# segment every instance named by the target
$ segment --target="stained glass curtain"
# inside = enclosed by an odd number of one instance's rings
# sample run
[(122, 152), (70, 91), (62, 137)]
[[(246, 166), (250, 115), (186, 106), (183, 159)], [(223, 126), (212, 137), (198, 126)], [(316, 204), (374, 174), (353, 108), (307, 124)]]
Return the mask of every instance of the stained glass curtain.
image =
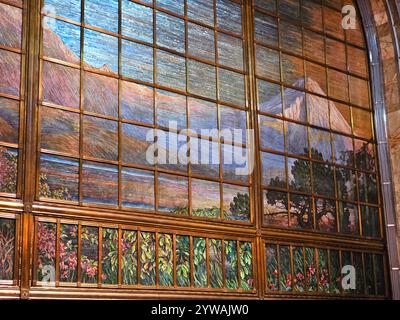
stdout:
[[(20, 215), (9, 208), (0, 208), (0, 288), (18, 287), (20, 261), (33, 261), (32, 273), (24, 283), (30, 290), (45, 292), (47, 286), (73, 291), (98, 289), (117, 295), (140, 294), (141, 290), (158, 294), (201, 294), (243, 297), (315, 296), (346, 297), (387, 297), (388, 291), (381, 201), (366, 46), (359, 18), (355, 31), (341, 28), (341, 6), (354, 3), (348, 0), (36, 0), (40, 11), (40, 37), (31, 41), (39, 46), (39, 52), (30, 54), (38, 64), (38, 70), (25, 71), (25, 34), (34, 35), (25, 22), (34, 12), (29, 11), (25, 0), (0, 1), (0, 150), (0, 198), (24, 210), (26, 184), (33, 182), (35, 193), (29, 203), (25, 229), (20, 227)], [(357, 273), (356, 290), (344, 290), (341, 285), (342, 267), (353, 264)], [(252, 154), (245, 136), (245, 129), (255, 130), (255, 171), (246, 165)], [(28, 228), (33, 245), (32, 255), (22, 244), (20, 231)], [(37, 98), (29, 109), (24, 84), (33, 83)], [(35, 145), (32, 154), (25, 153), (23, 142), (33, 134)], [(35, 173), (22, 162), (36, 158)], [(227, 130), (242, 130), (240, 137), (226, 134)], [(25, 132), (26, 119), (33, 119), (29, 126), (35, 132)], [(188, 161), (171, 162), (179, 154)], [(247, 169), (249, 174), (237, 174), (237, 169)], [(31, 175), (36, 181), (23, 181)]]

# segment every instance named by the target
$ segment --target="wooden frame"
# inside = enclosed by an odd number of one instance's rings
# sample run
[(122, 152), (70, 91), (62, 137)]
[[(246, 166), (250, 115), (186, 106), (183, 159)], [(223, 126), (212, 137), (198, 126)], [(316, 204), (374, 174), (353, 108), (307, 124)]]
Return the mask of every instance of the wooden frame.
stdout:
[[(316, 231), (308, 231), (267, 227), (263, 222), (263, 200), (261, 196), (263, 188), (260, 156), (256, 156), (255, 172), (247, 185), (250, 189), (251, 207), (252, 214), (250, 223), (239, 223), (220, 219), (186, 218), (154, 212), (124, 210), (121, 206), (121, 167), (148, 169), (140, 166), (123, 165), (121, 158), (121, 144), (119, 144), (118, 161), (111, 162), (100, 161), (118, 166), (118, 207), (108, 207), (82, 204), (82, 181), (79, 190), (79, 207), (74, 203), (37, 198), (40, 156), (40, 129), (39, 110), (41, 105), (57, 109), (80, 113), (80, 152), (78, 157), (80, 165), (79, 174), (82, 178), (82, 164), (84, 160), (99, 161), (82, 156), (83, 133), (82, 124), (84, 115), (94, 115), (83, 109), (83, 94), (81, 89), (80, 106), (78, 110), (42, 102), (40, 89), (42, 61), (49, 61), (80, 69), (80, 88), (83, 86), (84, 68), (83, 43), (84, 29), (100, 30), (83, 24), (81, 30), (81, 50), (80, 65), (73, 65), (43, 56), (40, 6), (41, 0), (24, 1), (24, 31), (23, 42), (26, 46), (22, 53), (26, 52), (26, 62), (22, 64), (23, 73), (21, 87), (26, 89), (21, 91), (21, 120), (18, 192), (15, 197), (0, 194), (0, 217), (12, 215), (17, 219), (16, 264), (15, 280), (11, 285), (0, 286), (0, 298), (152, 298), (156, 297), (169, 298), (241, 298), (245, 299), (296, 298), (347, 298), (343, 296), (316, 294), (299, 295), (283, 293), (270, 294), (266, 289), (265, 243), (296, 245), (300, 242), (303, 246), (384, 254), (386, 250), (382, 209), (380, 215), (382, 239), (363, 238), (338, 234), (329, 234)], [(253, 272), (255, 279), (254, 288), (251, 292), (245, 291), (182, 289), (177, 288), (174, 271), (174, 288), (146, 287), (123, 287), (120, 267), (118, 270), (118, 285), (105, 287), (99, 279), (95, 286), (80, 285), (80, 268), (78, 267), (78, 286), (60, 285), (57, 279), (56, 288), (41, 288), (36, 285), (36, 246), (37, 238), (36, 227), (39, 220), (57, 223), (57, 235), (60, 231), (60, 223), (78, 223), (80, 235), (83, 224), (97, 226), (100, 235), (103, 227), (117, 227), (119, 238), (119, 262), (121, 258), (121, 234), (124, 229), (155, 232), (157, 238), (159, 233), (173, 234), (173, 248), (175, 249), (177, 235), (190, 235), (190, 250), (193, 251), (193, 236), (203, 236), (207, 239), (223, 239), (239, 241), (246, 240), (253, 244)], [(242, 107), (218, 100), (218, 85), (216, 85), (216, 100), (201, 97), (181, 91), (152, 84), (153, 90), (162, 89), (192, 97), (246, 111), (248, 127), (256, 129), (255, 145), (260, 146), (258, 124), (257, 93), (253, 21), (254, 11), (250, 0), (243, 0), (242, 5), (243, 34), (244, 70), (242, 71), (223, 66), (226, 70), (238, 72), (245, 76), (246, 106)], [(135, 121), (121, 120), (121, 108), (119, 107), (119, 118), (95, 115), (103, 119), (118, 121), (118, 135), (121, 140), (122, 123), (146, 125)], [(214, 66), (218, 83), (218, 69), (220, 65), (163, 48), (167, 52)], [(388, 274), (385, 269), (386, 295), (378, 297), (364, 295), (359, 298), (390, 298)], [(189, 195), (191, 199), (191, 170), (189, 165), (187, 174), (165, 170), (160, 171), (189, 177)], [(215, 61), (218, 61), (217, 37), (219, 32), (214, 19), (214, 31)], [(140, 41), (121, 35), (121, 22), (119, 28), (118, 42), (119, 52), (123, 38), (140, 44)], [(215, 179), (200, 178), (205, 180), (218, 182), (221, 187), (224, 183), (221, 163), (219, 177)], [(143, 81), (129, 79), (118, 76), (119, 89), (122, 80), (149, 85)], [(199, 22), (188, 19), (185, 13), (186, 45), (187, 50), (187, 22), (193, 22), (201, 26)], [(379, 190), (379, 202), (376, 206), (381, 208), (383, 204), (381, 192)], [(154, 39), (153, 48), (155, 64), (157, 45)], [(149, 169), (154, 172), (156, 182), (159, 169)], [(99, 257), (101, 257), (101, 237), (99, 237)], [(155, 125), (149, 127), (162, 129), (153, 118)], [(61, 20), (81, 26), (75, 22), (57, 17)], [(119, 53), (118, 64), (121, 71), (121, 53)], [(132, 1), (153, 8), (153, 6), (134, 0)], [(174, 269), (176, 269), (176, 254), (174, 249)], [(121, 105), (120, 89), (117, 104)], [(193, 271), (193, 258), (191, 254), (190, 263)], [(224, 213), (221, 195), (221, 214)], [(52, 151), (47, 154), (63, 155)], [(218, 123), (222, 115), (218, 110)], [(78, 236), (78, 249), (82, 245)], [(224, 258), (224, 241), (222, 241), (222, 250)], [(157, 207), (157, 193), (155, 191), (155, 202)], [(221, 32), (240, 38), (226, 31)], [(190, 284), (194, 287), (194, 281), (191, 277)], [(161, 12), (173, 13), (160, 8)], [(57, 254), (59, 251), (59, 241), (57, 241)], [(210, 259), (207, 246), (207, 261)], [(302, 56), (304, 66), (307, 59)], [(295, 54), (278, 49), (283, 53)], [(156, 80), (156, 67), (153, 75)], [(60, 272), (56, 266), (57, 277)], [(389, 263), (384, 259), (386, 268)], [(84, 16), (84, 4), (81, 15)], [(284, 82), (275, 82), (281, 86)], [(214, 1), (214, 18), (216, 14)], [(290, 260), (293, 266), (293, 255)], [(357, 202), (358, 207), (363, 203)], [(156, 251), (156, 265), (158, 260)], [(104, 74), (111, 77), (115, 75)]]

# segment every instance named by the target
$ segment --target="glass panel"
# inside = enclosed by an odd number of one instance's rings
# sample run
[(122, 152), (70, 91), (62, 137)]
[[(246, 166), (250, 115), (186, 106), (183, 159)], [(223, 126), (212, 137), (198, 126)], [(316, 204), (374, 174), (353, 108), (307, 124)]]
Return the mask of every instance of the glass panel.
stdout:
[(220, 100), (240, 106), (245, 106), (245, 84), (244, 75), (240, 74), (230, 71), (223, 69), (219, 69), (219, 79), (218, 83), (219, 97)]
[(259, 116), (259, 124), (260, 128), (261, 144), (262, 148), (274, 150), (284, 152), (284, 140), (283, 125), (283, 121), (277, 119), (264, 116)]
[(209, 252), (210, 274), (210, 284), (211, 288), (223, 288), (223, 273), (222, 250), (222, 240), (213, 239), (209, 239), (208, 243), (209, 247)]
[(372, 126), (371, 113), (357, 108), (352, 108), (353, 124), (353, 130), (355, 135), (362, 138), (370, 140), (373, 139), (373, 131)]
[(241, 289), (246, 290), (252, 290), (254, 289), (253, 266), (253, 262), (252, 243), (248, 242), (240, 242), (239, 246), (240, 248), (240, 273), (241, 285)]
[(162, 90), (156, 90), (156, 107), (157, 121), (160, 126), (167, 127), (176, 126), (171, 122), (176, 122), (177, 129), (182, 129), (187, 127), (186, 104), (186, 98), (185, 96)]
[(211, 29), (203, 27), (193, 23), (188, 22), (188, 54), (194, 56), (198, 58), (209, 60), (213, 62), (215, 61), (215, 52), (214, 31)]
[(55, 281), (56, 255), (56, 224), (52, 223), (40, 222), (37, 225), (37, 280), (46, 282), (50, 283)]
[[(162, 212), (166, 212), (181, 215), (188, 215), (188, 180), (187, 178), (164, 174), (158, 174), (158, 195), (159, 199), (158, 210)], [(171, 197), (171, 190), (174, 190), (174, 197)]]
[(355, 201), (356, 197), (356, 180), (355, 172), (352, 170), (337, 167), (336, 170), (336, 179), (338, 195), (339, 198), (345, 200)]
[(278, 35), (277, 18), (269, 16), (255, 10), (254, 17), (254, 24), (255, 40), (273, 46), (278, 46)]
[(249, 164), (249, 150), (227, 144), (223, 144), (222, 149), (223, 177), (225, 181), (240, 181), (244, 183), (249, 182), (250, 171), (251, 167)]
[[(219, 106), (220, 114), (220, 123), (221, 137), (223, 137), (225, 142), (232, 141), (236, 143), (246, 143), (247, 116), (247, 114), (245, 111), (229, 107), (223, 106)], [(235, 133), (234, 129), (239, 129)], [(233, 136), (231, 138), (229, 134)]]
[(207, 287), (207, 277), (206, 254), (206, 239), (194, 237), (193, 240), (193, 244), (194, 250), (193, 254), (194, 276), (194, 287)]
[(173, 251), (173, 239), (171, 235), (165, 234), (159, 234), (158, 239), (158, 280), (160, 286), (173, 286), (173, 281), (174, 265), (173, 258), (174, 260)]
[(303, 0), (302, 3), (302, 17), (303, 25), (309, 28), (313, 28), (319, 31), (323, 31), (322, 12), (322, 8), (320, 4), (312, 2), (314, 1), (312, 0)]
[(322, 161), (332, 162), (332, 154), (331, 135), (329, 132), (316, 129), (310, 128), (311, 155), (313, 159), (317, 160)]
[[(218, 137), (218, 132), (216, 131), (218, 128), (218, 110), (216, 104), (210, 102), (192, 98), (188, 98), (188, 107), (190, 118), (190, 122), (189, 126), (191, 130), (192, 130), (203, 135), (203, 130), (207, 129), (211, 131), (204, 133), (204, 136)], [(211, 130), (214, 130), (212, 133)]]
[(269, 191), (265, 191), (264, 204), (264, 224), (269, 226), (288, 227), (289, 222), (288, 211), (288, 197), (286, 193), (267, 190)]
[(328, 251), (324, 249), (319, 249), (317, 250), (318, 256), (318, 279), (319, 283), (318, 287), (318, 291), (323, 292), (329, 292), (330, 290), (329, 282)]
[(47, 150), (71, 154), (72, 155), (79, 155), (79, 142), (80, 120), (79, 114), (41, 106), (40, 108), (41, 140), (41, 148)]
[(318, 199), (314, 202), (316, 202), (316, 228), (321, 231), (326, 232), (336, 232), (337, 230), (336, 201), (325, 199)]
[(377, 294), (380, 295), (386, 295), (385, 282), (386, 275), (385, 277), (384, 263), (384, 259), (382, 255), (376, 254), (374, 256), (374, 265), (375, 277), (377, 289)]
[(330, 69), (328, 69), (328, 88), (330, 97), (344, 101), (348, 101), (348, 84), (347, 86), (348, 79), (346, 74)]
[(232, 1), (228, 0), (216, 0), (216, 9), (217, 23), (217, 27), (236, 34), (241, 35), (242, 31), (241, 5)]
[(175, 1), (167, 0), (156, 0), (156, 5), (161, 8), (165, 9), (180, 15), (184, 15), (184, 0), (173, 0)]
[(198, 217), (219, 218), (221, 214), (220, 209), (220, 187), (219, 183), (204, 180), (192, 179), (191, 187), (192, 195), (192, 215)]
[(327, 64), (332, 67), (338, 68), (344, 71), (346, 71), (346, 48), (344, 43), (328, 38), (326, 38), (326, 54)]
[(54, 10), (57, 14), (59, 16), (71, 19), (79, 22), (81, 19), (81, 0), (44, 0), (45, 9), (46, 7), (49, 8), (51, 7), (49, 6), (53, 6)]
[(340, 220), (341, 232), (347, 234), (352, 234), (356, 235), (359, 233), (358, 218), (358, 211), (357, 207), (353, 204), (340, 202), (339, 204)]
[(309, 247), (305, 248), (305, 253), (306, 273), (306, 282), (308, 290), (309, 291), (316, 291), (317, 289), (317, 280), (316, 265), (316, 261), (315, 252), (314, 248), (307, 248)]
[(152, 172), (137, 169), (123, 168), (122, 171), (122, 206), (132, 208), (150, 210), (154, 210), (155, 207), (154, 202), (154, 173)]
[(151, 166), (155, 164), (154, 155), (151, 151), (151, 145), (154, 140), (154, 133), (153, 129), (148, 128), (124, 123), (122, 126), (122, 159), (123, 163), (128, 164), (135, 164), (147, 166)]
[(294, 86), (300, 88), (304, 88), (304, 64), (302, 59), (284, 54), (282, 54), (282, 79), (286, 84)]
[(214, 24), (214, 1), (204, 0), (187, 0), (187, 14), (189, 18), (198, 21), (207, 25), (213, 26)]
[(362, 170), (374, 171), (376, 170), (375, 149), (373, 145), (372, 144), (365, 141), (357, 140), (355, 140), (355, 155), (357, 168), (358, 168)]
[[(346, 266), (350, 266), (354, 265), (352, 263), (351, 256), (351, 252), (346, 251), (342, 251), (342, 267)], [(343, 293), (348, 294), (350, 293), (350, 290), (342, 286), (342, 289)], [(348, 270), (346, 274), (341, 275), (344, 276), (342, 277), (344, 280), (344, 277), (347, 273), (348, 274)], [(348, 283), (348, 279), (347, 281), (344, 283)]]
[(144, 286), (152, 286), (156, 285), (156, 242), (154, 233), (146, 232), (140, 232), (140, 284)]
[(267, 278), (267, 289), (271, 291), (275, 291), (279, 290), (278, 269), (278, 265), (277, 250), (275, 245), (267, 245), (266, 248), (266, 256)]
[[(306, 77), (307, 75), (306, 84), (306, 88), (310, 91), (314, 93), (326, 96), (328, 92), (327, 83), (326, 68), (314, 63), (306, 61)], [(314, 97), (315, 101), (311, 101), (317, 104), (321, 104), (325, 107), (326, 100), (318, 97)], [(328, 108), (326, 106), (322, 111), (328, 112)], [(329, 128), (329, 123), (324, 127)]]
[(286, 137), (286, 148), (287, 152), (291, 154), (308, 156), (309, 149), (308, 142), (308, 131), (306, 126), (301, 125), (289, 122), (287, 122), (285, 127)]
[[(12, 280), (14, 277), (14, 271), (15, 249), (15, 231), (15, 220), (0, 218), (0, 280)], [(46, 241), (42, 241), (42, 251), (46, 251), (43, 248), (48, 247)], [(51, 247), (52, 243), (51, 241), (50, 245)], [(43, 263), (43, 261), (40, 262)]]
[[(43, 101), (59, 105), (75, 108), (79, 108), (80, 104), (80, 70), (44, 61), (43, 66), (42, 93)], [(17, 94), (19, 92), (14, 90), (14, 93), (6, 92), (5, 93)], [(3, 87), (0, 83), (0, 91), (3, 91)], [(10, 78), (1, 76), (1, 79)], [(13, 70), (17, 70), (17, 67), (13, 68)]]
[(297, 121), (306, 122), (307, 120), (307, 116), (305, 98), (305, 93), (296, 90), (285, 88), (283, 92), (284, 100), (284, 117)]
[(60, 260), (59, 264), (60, 272), (60, 276), (59, 281), (61, 282), (72, 283), (77, 282), (78, 252), (78, 225), (60, 224)]
[(85, 0), (85, 23), (96, 27), (105, 29), (112, 32), (117, 33), (118, 31), (118, 8), (119, 0), (108, 0), (107, 2), (95, 0)]
[(224, 208), (224, 215), (225, 219), (229, 220), (240, 221), (250, 221), (250, 196), (248, 187), (243, 187), (231, 185), (223, 184)]
[(284, 17), (297, 20), (300, 18), (300, 7), (298, 1), (294, 0), (280, 0), (279, 3), (279, 14)]
[(0, 97), (0, 141), (8, 143), (12, 143), (17, 144), (19, 137), (19, 122), (20, 120), (19, 115), (20, 103), (17, 101)]
[(121, 90), (121, 115), (123, 119), (133, 120), (149, 124), (153, 124), (154, 118), (154, 92), (153, 88), (147, 86), (139, 85), (135, 83), (122, 81)]
[(122, 0), (122, 14), (121, 21), (122, 35), (134, 38), (143, 41), (153, 43), (153, 9), (140, 5), (128, 0)]
[(235, 241), (224, 241), (225, 251), (225, 277), (226, 287), (229, 289), (237, 289), (238, 287), (238, 267), (237, 246), (237, 242)]
[(299, 191), (304, 192), (310, 192), (311, 189), (310, 164), (307, 160), (298, 159), (292, 158), (288, 158), (288, 172), (289, 186), (291, 190)]
[(49, 57), (75, 64), (80, 64), (81, 45), (81, 28), (72, 24), (48, 17), (44, 17), (43, 20), (43, 55)]
[(118, 80), (112, 78), (99, 75), (93, 73), (85, 72), (84, 77), (84, 109), (87, 111), (96, 113), (107, 116), (118, 117)]
[(78, 201), (79, 197), (78, 187), (79, 189), (79, 161), (73, 159), (48, 155), (42, 154), (40, 160), (40, 175), (39, 194), (40, 198), (47, 198), (59, 200), (74, 201)]
[(335, 250), (331, 250), (329, 251), (330, 257), (330, 269), (331, 293), (338, 294), (340, 293), (341, 287), (341, 275), (340, 260), (339, 251)]
[(356, 294), (364, 294), (364, 276), (363, 267), (362, 254), (359, 252), (353, 252), (353, 263), (356, 270), (356, 285), (355, 290), (354, 290)]
[(216, 99), (216, 74), (215, 67), (199, 62), (193, 60), (189, 60), (188, 63), (189, 91), (190, 93), (208, 98)]
[(292, 52), (294, 54), (302, 55), (302, 32), (301, 27), (294, 25), (283, 20), (280, 20), (280, 44), (282, 49), (288, 51)]
[(325, 44), (324, 37), (316, 33), (306, 30), (304, 30), (304, 55), (308, 58), (320, 63), (325, 63)]
[(87, 203), (94, 203), (108, 205), (118, 205), (118, 167), (110, 165), (94, 163), (95, 162), (84, 162), (83, 165), (82, 191), (83, 195), (83, 201)]
[(351, 72), (361, 76), (366, 77), (368, 76), (368, 66), (366, 54), (364, 50), (359, 49), (352, 46), (347, 45), (347, 53), (348, 57), (347, 61), (348, 67), (349, 72)]
[(159, 130), (156, 131), (157, 141), (156, 145), (157, 147), (157, 163), (159, 168), (177, 171), (183, 171), (187, 172), (189, 159), (188, 152), (188, 136), (181, 134), (177, 134), (173, 132), (167, 132)]
[(122, 239), (121, 243), (122, 249), (121, 266), (122, 280), (122, 284), (127, 285), (136, 285), (138, 282), (138, 266), (137, 235), (137, 231), (128, 231), (124, 230), (122, 233)]
[(312, 163), (313, 179), (313, 192), (319, 195), (333, 197), (335, 196), (334, 179), (334, 174), (333, 167), (329, 165), (325, 165), (318, 163)]
[(351, 122), (351, 113), (350, 108), (346, 105), (335, 102), (330, 101), (329, 104), (331, 122), (331, 126), (332, 130), (335, 130), (344, 133), (350, 134), (352, 133)]
[(344, 38), (344, 30), (341, 23), (342, 21), (342, 15), (340, 11), (338, 11), (331, 9), (327, 7), (324, 7), (324, 16), (325, 32), (330, 36), (343, 40)]
[(153, 48), (140, 44), (131, 42), (126, 40), (122, 40), (121, 65), (121, 73), (123, 76), (147, 82), (153, 82)]
[(302, 195), (294, 194), (290, 194), (290, 225), (295, 228), (305, 229), (309, 229), (313, 227), (314, 223), (313, 222), (312, 201), (310, 197)]
[(372, 254), (364, 254), (365, 277), (366, 294), (370, 295), (375, 295), (375, 290), (374, 275), (373, 256)]
[(370, 108), (369, 91), (369, 83), (366, 81), (355, 77), (349, 76), (349, 84), (350, 102), (359, 106), (366, 108)]
[(113, 121), (94, 117), (84, 116), (83, 119), (83, 155), (87, 157), (108, 160), (118, 160), (118, 123)]
[(243, 70), (243, 45), (242, 40), (222, 33), (218, 33), (218, 55), (219, 63), (223, 65), (233, 68)]
[(379, 238), (380, 236), (379, 208), (378, 210), (378, 208), (363, 206), (361, 206), (361, 214), (362, 230), (363, 236), (370, 237)]
[(80, 279), (82, 283), (97, 283), (98, 271), (98, 258), (99, 232), (98, 228), (94, 227), (83, 226), (81, 233), (81, 279)]
[(254, 5), (259, 8), (273, 12), (277, 11), (276, 10), (276, 0), (271, 0), (267, 1), (263, 0), (254, 0)]
[(262, 47), (258, 45), (256, 48), (256, 74), (259, 76), (271, 79), (276, 81), (280, 81), (280, 63), (279, 52), (268, 48)]
[(218, 143), (203, 139), (194, 138), (190, 137), (190, 158), (192, 173), (198, 175), (210, 177), (214, 177), (214, 178), (219, 176), (220, 162), (220, 147)]
[(189, 287), (190, 285), (191, 274), (190, 259), (190, 238), (187, 236), (183, 236), (177, 235), (176, 238), (176, 281), (178, 286), (183, 287)]
[(84, 40), (84, 62), (89, 68), (94, 70), (98, 69), (103, 72), (118, 73), (118, 38), (102, 33), (88, 29), (85, 29)]
[(161, 12), (157, 11), (156, 15), (157, 27), (157, 45), (171, 49), (180, 52), (185, 52), (185, 25), (184, 20), (175, 17)]
[(292, 289), (292, 277), (291, 262), (290, 247), (288, 246), (281, 246), (279, 247), (280, 275), (280, 290), (283, 291), (291, 291)]
[(183, 91), (186, 89), (186, 63), (185, 59), (176, 55), (170, 54), (165, 51), (157, 50), (157, 83), (162, 86), (164, 86)]
[(107, 284), (118, 284), (118, 261), (119, 257), (118, 240), (118, 229), (113, 229), (103, 228), (102, 233), (102, 283)]
[(0, 146), (0, 192), (15, 194), (17, 190), (17, 177), (18, 155), (18, 151), (15, 149), (8, 148)]
[(279, 155), (268, 153), (263, 152), (261, 155), (262, 166), (263, 178), (263, 184), (266, 186), (286, 188), (286, 172), (285, 157)]
[(334, 134), (333, 133), (332, 138), (332, 139), (334, 151), (335, 162), (338, 164), (349, 166), (354, 166), (354, 153), (353, 140), (350, 138), (345, 136)]
[(282, 104), (281, 88), (279, 85), (271, 83), (261, 80), (257, 80), (258, 88), (258, 111), (264, 112), (275, 115), (283, 115)]
[(358, 175), (358, 179), (359, 199), (360, 201), (365, 202), (376, 204), (378, 203), (377, 179), (376, 175), (363, 173), (359, 172)]
[(304, 292), (305, 290), (305, 280), (304, 265), (303, 248), (301, 247), (293, 247), (292, 250), (294, 267), (293, 265), (294, 280), (293, 278), (294, 288), (294, 290), (300, 292)]

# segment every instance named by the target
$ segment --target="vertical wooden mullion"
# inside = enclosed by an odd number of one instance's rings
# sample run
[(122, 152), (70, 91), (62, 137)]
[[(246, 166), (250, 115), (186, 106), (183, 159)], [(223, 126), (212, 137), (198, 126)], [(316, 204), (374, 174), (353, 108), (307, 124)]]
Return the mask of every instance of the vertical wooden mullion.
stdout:
[(206, 262), (207, 280), (207, 288), (209, 288), (211, 287), (210, 282), (210, 247), (209, 249), (210, 242), (211, 238), (210, 240), (207, 236), (207, 238), (204, 238), (206, 242)]
[(223, 280), (222, 284), (222, 288), (226, 289), (226, 267), (225, 269), (226, 264), (225, 243), (225, 239), (221, 239), (221, 251), (222, 249), (221, 256), (222, 274)]
[(137, 272), (138, 278), (137, 285), (139, 289), (141, 286), (141, 232), (138, 228), (137, 233), (137, 251), (138, 255), (137, 262)]
[(237, 255), (237, 271), (238, 287), (239, 292), (242, 288), (241, 281), (241, 254), (240, 241), (236, 241)]
[(60, 220), (61, 219), (57, 219), (56, 226), (56, 240), (55, 238), (56, 244), (56, 248), (55, 267), (55, 286), (58, 287), (59, 287), (60, 280), (59, 282), (60, 277), (60, 256), (61, 236), (61, 232), (60, 227), (61, 229)]
[(80, 287), (81, 287), (81, 276), (82, 271), (81, 264), (81, 258), (82, 246), (81, 242), (82, 232), (82, 226), (81, 222), (78, 222), (78, 243), (77, 266), (77, 286)]
[(173, 250), (173, 287), (176, 288), (177, 288), (177, 251), (176, 246), (177, 236), (175, 232), (172, 236)]
[(120, 226), (118, 226), (118, 287), (121, 288), (122, 284), (122, 238), (123, 234), (122, 227)]
[(23, 159), (24, 165), (23, 192), (24, 212), (21, 218), (21, 236), (22, 240), (21, 257), (21, 282), (20, 297), (28, 300), (30, 293), (32, 267), (31, 263), (33, 240), (34, 221), (32, 212), (33, 210), (32, 206), (35, 195), (35, 177), (36, 163), (35, 159), (36, 131), (36, 122), (37, 118), (36, 113), (37, 93), (37, 78), (39, 63), (38, 65), (40, 29), (40, 6), (41, 4), (39, 0), (32, 0), (30, 1), (24, 1), (24, 8), (26, 13), (24, 19), (26, 23), (24, 27), (23, 37), (24, 45), (26, 44), (26, 60), (24, 74), (21, 74), (21, 82), (25, 83), (19, 88), (24, 90), (25, 111), (24, 115), (26, 128), (25, 132), (30, 132), (25, 136), (23, 152), (23, 156), (18, 159)]
[(102, 284), (102, 252), (103, 232), (103, 227), (101, 226), (97, 228), (98, 240), (98, 267), (97, 284), (100, 289), (103, 285)]

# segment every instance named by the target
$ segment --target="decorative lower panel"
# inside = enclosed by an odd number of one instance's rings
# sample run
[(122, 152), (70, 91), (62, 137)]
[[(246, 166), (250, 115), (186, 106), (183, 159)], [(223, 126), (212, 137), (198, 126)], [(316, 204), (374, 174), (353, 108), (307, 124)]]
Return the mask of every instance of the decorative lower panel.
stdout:
[(255, 294), (255, 247), (253, 239), (235, 238), (197, 233), (195, 234), (150, 228), (90, 223), (68, 220), (37, 218), (35, 225), (35, 261), (33, 286), (54, 288), (63, 287), (107, 288), (190, 291), (200, 292), (207, 291)]

